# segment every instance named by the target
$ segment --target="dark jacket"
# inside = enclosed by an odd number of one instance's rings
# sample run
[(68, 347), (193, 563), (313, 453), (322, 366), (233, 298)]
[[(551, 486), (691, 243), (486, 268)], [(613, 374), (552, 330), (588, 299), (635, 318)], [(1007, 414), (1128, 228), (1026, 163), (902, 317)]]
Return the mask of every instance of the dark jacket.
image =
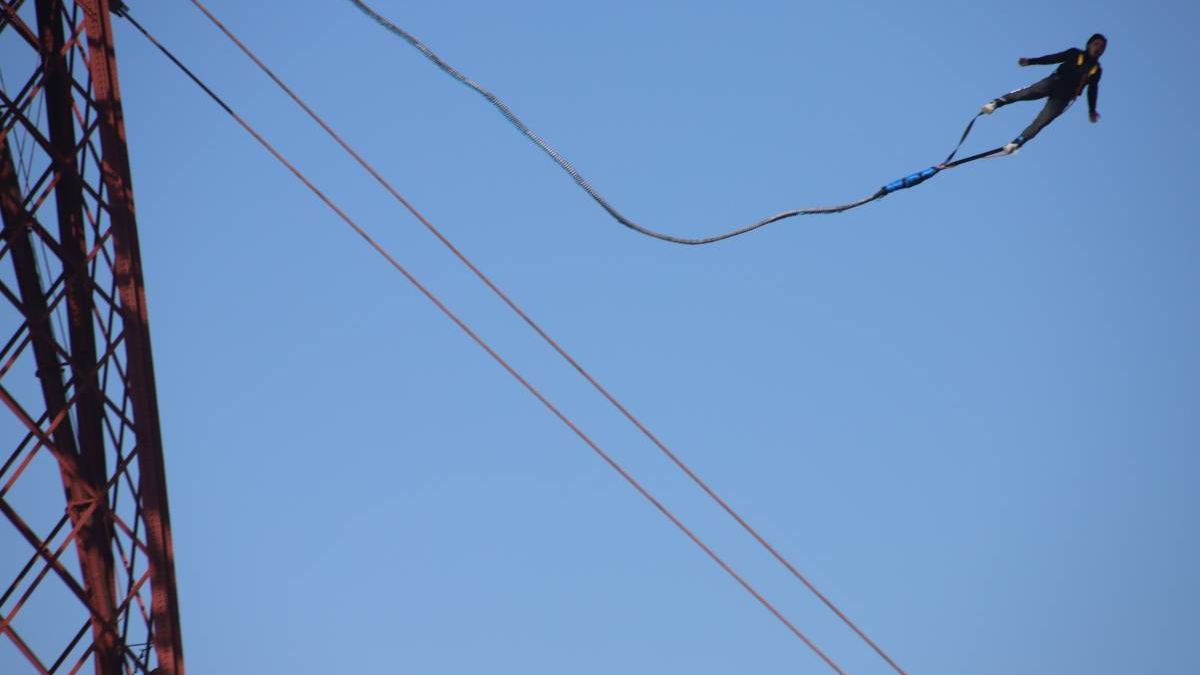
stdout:
[(1088, 89), (1089, 112), (1095, 112), (1098, 93), (1098, 84), (1102, 74), (1102, 69), (1098, 60), (1090, 57), (1086, 51), (1074, 47), (1061, 52), (1027, 60), (1032, 65), (1060, 64), (1053, 76), (1057, 80), (1052, 96), (1062, 98), (1075, 99), (1086, 85)]

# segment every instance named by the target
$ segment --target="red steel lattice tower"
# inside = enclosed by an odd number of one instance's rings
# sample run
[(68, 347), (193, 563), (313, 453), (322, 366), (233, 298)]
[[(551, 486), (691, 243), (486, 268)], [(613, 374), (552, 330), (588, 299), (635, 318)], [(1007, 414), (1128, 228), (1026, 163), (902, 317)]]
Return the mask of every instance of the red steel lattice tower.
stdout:
[(4, 226), (0, 245), (0, 527), (0, 673), (67, 673), (184, 675), (164, 466), (148, 322), (110, 12), (117, 0), (0, 0), (0, 207)]

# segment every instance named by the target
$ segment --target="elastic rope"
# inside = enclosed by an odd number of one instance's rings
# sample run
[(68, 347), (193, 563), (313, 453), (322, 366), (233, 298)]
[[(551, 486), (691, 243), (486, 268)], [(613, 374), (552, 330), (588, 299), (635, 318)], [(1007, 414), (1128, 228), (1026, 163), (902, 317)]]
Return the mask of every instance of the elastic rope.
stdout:
[(484, 97), (515, 127), (525, 136), (542, 150), (572, 178), (576, 184), (619, 223), (644, 235), (668, 242), (685, 245), (700, 245), (712, 243), (747, 233), (775, 222), (796, 216), (840, 213), (867, 204), (886, 195), (880, 191), (852, 202), (833, 206), (788, 210), (736, 229), (716, 235), (702, 238), (686, 238), (667, 234), (647, 228), (625, 217), (596, 190), (574, 167), (571, 163), (517, 117), (515, 113), (498, 97), (444, 61), (416, 37), (399, 27), (360, 0), (350, 0), (355, 6), (381, 26), (409, 43), (444, 72)]

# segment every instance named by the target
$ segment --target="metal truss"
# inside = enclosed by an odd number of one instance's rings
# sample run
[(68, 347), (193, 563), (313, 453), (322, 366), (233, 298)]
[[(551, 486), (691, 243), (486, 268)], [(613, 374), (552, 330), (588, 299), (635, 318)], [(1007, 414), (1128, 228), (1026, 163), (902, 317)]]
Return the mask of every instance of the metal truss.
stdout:
[(0, 214), (4, 218), (0, 245), (0, 497), (0, 673), (67, 673), (184, 675), (163, 456), (148, 321), (113, 40), (110, 0), (0, 0)]

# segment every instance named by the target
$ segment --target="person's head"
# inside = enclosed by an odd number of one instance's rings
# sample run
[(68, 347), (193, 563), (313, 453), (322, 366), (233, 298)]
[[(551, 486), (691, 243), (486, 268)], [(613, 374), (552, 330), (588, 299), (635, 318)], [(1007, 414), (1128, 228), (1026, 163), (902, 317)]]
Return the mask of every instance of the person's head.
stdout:
[(1093, 58), (1099, 58), (1105, 51), (1107, 44), (1107, 39), (1103, 34), (1097, 33), (1089, 38), (1086, 47), (1088, 54)]

